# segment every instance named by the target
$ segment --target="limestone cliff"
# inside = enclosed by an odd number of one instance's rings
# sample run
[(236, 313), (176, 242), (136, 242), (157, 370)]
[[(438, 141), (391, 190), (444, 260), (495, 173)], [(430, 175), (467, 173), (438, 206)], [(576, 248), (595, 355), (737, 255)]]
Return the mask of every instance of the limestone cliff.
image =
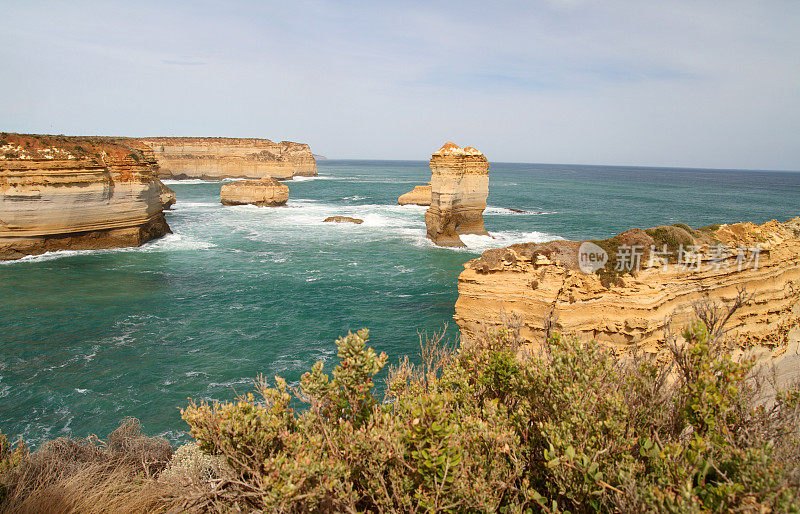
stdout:
[(243, 205), (250, 204), (260, 206), (269, 206), (271, 207), (285, 205), (289, 198), (289, 187), (272, 178), (268, 177), (258, 180), (240, 180), (224, 184), (221, 189), (221, 203), (228, 206), (235, 205)]
[(432, 155), (429, 164), (432, 173), (431, 184), (431, 202), (425, 216), (428, 238), (439, 246), (465, 246), (458, 235), (473, 234), (488, 235), (484, 226), (483, 215), (488, 195), (489, 179), (488, 175), (489, 165), (485, 156), (475, 148), (469, 147), (462, 148), (449, 141)]
[(398, 197), (398, 205), (410, 205), (431, 206), (431, 185), (417, 185), (413, 190)]
[(554, 332), (575, 333), (582, 338), (592, 338), (617, 348), (639, 345), (655, 352), (663, 346), (665, 325), (677, 330), (693, 316), (693, 305), (699, 302), (714, 302), (719, 306), (734, 299), (740, 287), (754, 297), (728, 322), (729, 334), (743, 346), (754, 345), (782, 348), (787, 342), (787, 335), (800, 319), (800, 227), (797, 218), (785, 223), (771, 221), (760, 226), (750, 223), (711, 226), (696, 230), (682, 224), (645, 230), (632, 229), (611, 239), (584, 243), (561, 241), (539, 244), (517, 244), (506, 248), (486, 251), (480, 258), (469, 261), (459, 277), (455, 319), (467, 341), (482, 327), (489, 328), (518, 320), (522, 339), (530, 344), (544, 341), (548, 319)]
[(162, 210), (169, 210), (176, 203), (176, 199), (175, 192), (170, 188), (157, 179), (157, 183), (159, 187), (160, 194), (160, 198), (162, 205)]
[(0, 138), (0, 259), (11, 259), (60, 249), (90, 249), (135, 246), (170, 232), (162, 211), (160, 182), (156, 179), (157, 167), (151, 149), (136, 142), (111, 139), (1, 133)]
[(264, 139), (181, 137), (166, 137), (164, 138), (142, 138), (140, 141), (152, 148), (159, 165), (161, 178), (180, 178), (216, 179), (229, 178), (257, 179), (268, 177), (284, 180), (297, 176), (317, 176), (316, 162), (308, 144), (284, 141), (277, 143)]

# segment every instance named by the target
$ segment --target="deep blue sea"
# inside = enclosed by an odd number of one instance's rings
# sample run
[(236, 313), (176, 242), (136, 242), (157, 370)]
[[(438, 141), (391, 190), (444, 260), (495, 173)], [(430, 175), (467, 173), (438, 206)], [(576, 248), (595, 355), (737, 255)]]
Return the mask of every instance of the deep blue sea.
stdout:
[[(467, 249), (437, 249), (425, 239), (424, 207), (397, 206), (397, 196), (431, 179), (427, 162), (320, 160), (319, 177), (289, 181), (291, 200), (283, 208), (223, 207), (219, 202), (220, 182), (168, 181), (179, 201), (166, 217), (174, 233), (136, 249), (53, 253), (0, 265), (0, 429), (12, 438), (21, 436), (33, 444), (62, 435), (106, 435), (126, 416), (138, 417), (149, 434), (164, 434), (175, 443), (187, 437), (178, 411), (190, 398), (225, 399), (250, 390), (254, 376), (280, 374), (293, 383), (319, 359), (329, 368), (335, 364), (335, 339), (351, 330), (369, 327), (373, 347), (390, 355), (390, 363), (418, 351), (418, 331), (435, 331), (450, 322), (449, 335), (456, 337), (452, 318), (462, 264), (486, 249), (518, 242), (609, 237), (626, 229), (684, 222), (696, 227), (721, 222), (783, 220), (800, 215), (800, 173), (493, 163), (485, 225), (495, 237), (466, 236)], [(332, 214), (363, 218), (362, 225), (321, 223)]]

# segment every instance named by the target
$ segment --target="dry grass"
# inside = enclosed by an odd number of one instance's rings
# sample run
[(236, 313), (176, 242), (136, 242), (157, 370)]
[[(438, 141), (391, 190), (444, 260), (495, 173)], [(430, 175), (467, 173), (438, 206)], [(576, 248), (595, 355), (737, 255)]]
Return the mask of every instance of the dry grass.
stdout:
[(0, 511), (14, 513), (41, 513), (164, 512), (173, 507), (165, 498), (169, 497), (169, 486), (155, 481), (153, 477), (167, 465), (172, 454), (172, 448), (164, 438), (143, 436), (138, 421), (129, 417), (103, 441), (94, 436), (80, 439), (62, 437), (48, 442), (24, 458), (20, 464), (2, 477), (7, 494), (0, 506)]

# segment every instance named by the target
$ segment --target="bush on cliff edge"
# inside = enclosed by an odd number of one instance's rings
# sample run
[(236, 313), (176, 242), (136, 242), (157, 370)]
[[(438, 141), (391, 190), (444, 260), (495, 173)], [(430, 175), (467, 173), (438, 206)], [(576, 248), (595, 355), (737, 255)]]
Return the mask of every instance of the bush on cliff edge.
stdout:
[[(303, 377), (298, 391), (292, 391), (280, 377), (272, 388), (259, 378), (257, 392), (230, 403), (192, 403), (182, 413), (202, 451), (225, 458), (234, 476), (218, 480), (195, 500), (195, 508), (232, 508), (288, 511), (329, 510), (408, 511), (646, 511), (798, 510), (800, 478), (800, 388), (780, 393), (769, 406), (756, 404), (759, 383), (752, 372), (753, 362), (733, 360), (699, 321), (684, 330), (685, 345), (672, 345), (671, 363), (660, 363), (642, 356), (621, 360), (599, 344), (555, 335), (543, 349), (523, 357), (517, 353), (511, 331), (501, 331), (457, 352), (431, 346), (423, 349), (423, 365), (414, 366), (405, 361), (390, 371), (384, 398), (375, 398), (372, 379), (387, 361), (367, 347), (367, 330), (337, 340), (339, 363), (329, 377), (319, 362)], [(300, 414), (290, 408), (293, 396), (311, 406)]]
[[(0, 510), (99, 511), (110, 508), (128, 511), (467, 511), (534, 512), (645, 511), (694, 512), (717, 511), (800, 511), (800, 387), (778, 393), (767, 405), (756, 400), (762, 385), (750, 361), (735, 361), (702, 322), (694, 322), (684, 330), (685, 345), (672, 344), (669, 362), (659, 362), (644, 355), (621, 359), (599, 344), (556, 335), (543, 348), (525, 353), (518, 350), (513, 330), (500, 330), (456, 351), (439, 345), (440, 336), (423, 346), (420, 366), (404, 360), (390, 369), (384, 395), (376, 396), (373, 379), (386, 364), (386, 356), (369, 349), (366, 329), (337, 340), (339, 364), (328, 375), (318, 362), (295, 389), (276, 376), (274, 386), (259, 377), (255, 393), (224, 403), (191, 402), (182, 412), (195, 441), (180, 448), (167, 464), (171, 451), (162, 439), (143, 437), (132, 419), (102, 443), (95, 438), (54, 440), (33, 452), (13, 451), (0, 435), (0, 482), (8, 491)], [(304, 401), (309, 407), (297, 413), (291, 406)]]

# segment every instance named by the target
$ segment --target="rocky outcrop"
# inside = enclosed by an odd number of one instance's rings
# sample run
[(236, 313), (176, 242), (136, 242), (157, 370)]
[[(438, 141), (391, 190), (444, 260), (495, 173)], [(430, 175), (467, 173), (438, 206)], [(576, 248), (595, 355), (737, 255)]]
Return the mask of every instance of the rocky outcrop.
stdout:
[(721, 306), (734, 300), (741, 289), (754, 296), (728, 322), (729, 335), (741, 346), (754, 345), (783, 348), (789, 332), (800, 321), (800, 229), (796, 218), (786, 223), (771, 221), (760, 226), (750, 223), (711, 226), (696, 230), (682, 224), (645, 230), (633, 229), (607, 240), (584, 242), (557, 241), (543, 244), (517, 244), (506, 248), (486, 251), (480, 258), (469, 261), (459, 278), (455, 318), (466, 341), (473, 338), (479, 330), (519, 322), (522, 341), (542, 344), (548, 331), (577, 334), (581, 338), (592, 338), (616, 348), (625, 348), (637, 345), (656, 352), (664, 346), (666, 327), (677, 330), (694, 316), (693, 306), (703, 303)]
[(267, 177), (259, 180), (241, 180), (228, 183), (223, 185), (221, 189), (221, 204), (230, 206), (250, 204), (260, 206), (268, 206), (272, 207), (285, 205), (289, 198), (289, 187), (272, 178)]
[(159, 186), (160, 198), (162, 205), (162, 210), (168, 210), (176, 203), (176, 199), (175, 192), (170, 188), (161, 182), (160, 180), (156, 179)]
[(361, 224), (364, 223), (362, 219), (355, 218), (343, 216), (333, 216), (327, 218), (322, 221), (324, 222), (347, 223)]
[(29, 255), (64, 249), (95, 249), (136, 246), (170, 232), (163, 214), (156, 163), (152, 151), (147, 147), (136, 142), (111, 139), (1, 133), (0, 138), (0, 259), (14, 259)]
[(431, 206), (431, 185), (418, 185), (411, 191), (402, 195), (398, 199), (398, 205), (410, 205)]
[(431, 185), (431, 202), (425, 216), (427, 231), (427, 237), (439, 246), (465, 246), (458, 235), (473, 234), (488, 235), (484, 226), (483, 215), (488, 195), (489, 179), (488, 175), (489, 165), (485, 156), (475, 148), (469, 147), (462, 148), (449, 141), (432, 155), (429, 164), (432, 172)]
[(297, 176), (317, 176), (316, 162), (308, 144), (284, 141), (276, 143), (266, 139), (181, 137), (167, 137), (165, 138), (143, 138), (138, 140), (152, 148), (159, 165), (161, 177), (181, 179), (190, 178), (219, 180), (225, 178), (259, 179), (269, 177), (285, 180)]

